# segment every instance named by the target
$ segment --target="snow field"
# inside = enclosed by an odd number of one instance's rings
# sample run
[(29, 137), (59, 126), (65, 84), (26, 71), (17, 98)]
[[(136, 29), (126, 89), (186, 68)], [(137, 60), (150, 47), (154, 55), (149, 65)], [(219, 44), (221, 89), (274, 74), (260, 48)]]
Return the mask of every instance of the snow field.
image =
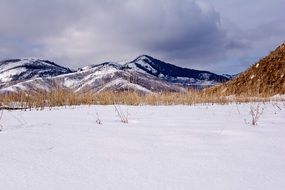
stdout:
[[(273, 103), (259, 104), (264, 110), (256, 126), (251, 126), (250, 106), (257, 106), (253, 103), (247, 104), (180, 106), (120, 106), (121, 110), (128, 116), (128, 124), (122, 123), (116, 114), (114, 106), (82, 106), (63, 108), (46, 109), (42, 111), (18, 111), (10, 112), (4, 111), (0, 124), (5, 128), (0, 134), (0, 189), (11, 190), (24, 190), (51, 189), (55, 190), (74, 189), (95, 190), (106, 189), (122, 190), (133, 189), (164, 190), (183, 189), (236, 190), (258, 189), (285, 190), (285, 108), (283, 102), (278, 102), (278, 107)], [(103, 125), (96, 124), (97, 112)]]

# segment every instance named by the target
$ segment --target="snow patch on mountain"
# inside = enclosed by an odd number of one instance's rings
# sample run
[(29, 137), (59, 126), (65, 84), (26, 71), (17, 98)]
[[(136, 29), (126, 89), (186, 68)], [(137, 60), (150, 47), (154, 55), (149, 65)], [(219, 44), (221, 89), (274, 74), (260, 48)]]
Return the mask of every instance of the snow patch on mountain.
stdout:
[(120, 79), (116, 79), (108, 83), (102, 88), (97, 92), (100, 92), (105, 91), (111, 89), (122, 90), (126, 89), (131, 90), (133, 90), (146, 93), (151, 93), (151, 91), (137, 84), (130, 83), (129, 81), (119, 78)]
[[(149, 59), (144, 57), (141, 57), (133, 62), (127, 63), (127, 65), (128, 67), (140, 72), (147, 73), (157, 74), (158, 72), (157, 70), (152, 67), (149, 63), (150, 63), (150, 60)], [(159, 75), (162, 76), (162, 74)]]
[(14, 76), (20, 75), (20, 74), (25, 72), (28, 70), (25, 68), (19, 68), (15, 69), (12, 69), (4, 71), (6, 72), (1, 72), (0, 75), (0, 82), (9, 82), (13, 80), (14, 78)]

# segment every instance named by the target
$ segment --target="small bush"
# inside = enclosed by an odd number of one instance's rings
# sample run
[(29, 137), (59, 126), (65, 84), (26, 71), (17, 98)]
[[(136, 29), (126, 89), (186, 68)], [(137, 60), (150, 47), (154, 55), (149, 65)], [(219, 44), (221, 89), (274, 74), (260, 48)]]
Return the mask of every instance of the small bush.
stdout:
[(256, 107), (252, 106), (250, 106), (251, 123), (253, 126), (256, 126), (259, 119), (262, 114), (263, 114), (264, 108), (262, 108), (260, 107), (260, 103), (258, 103)]

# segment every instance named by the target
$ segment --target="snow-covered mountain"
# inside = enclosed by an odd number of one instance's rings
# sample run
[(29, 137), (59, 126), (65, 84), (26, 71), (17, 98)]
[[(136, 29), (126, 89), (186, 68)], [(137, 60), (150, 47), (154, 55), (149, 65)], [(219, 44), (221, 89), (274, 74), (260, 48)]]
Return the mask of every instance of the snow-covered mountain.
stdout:
[(147, 73), (169, 82), (181, 84), (185, 86), (207, 86), (225, 82), (229, 80), (226, 76), (219, 75), (206, 71), (201, 71), (192, 69), (184, 68), (179, 67), (159, 60), (154, 58), (147, 55), (143, 55), (130, 62), (124, 65), (128, 67), (136, 70), (140, 72)]
[(2, 92), (32, 91), (50, 91), (56, 88), (62, 89), (79, 93), (94, 92), (99, 92), (112, 90), (113, 91), (125, 91), (123, 90), (136, 91), (142, 93), (156, 92), (167, 91), (183, 91), (184, 89), (179, 85), (170, 83), (148, 74), (135, 71), (136, 70), (128, 69), (122, 65), (111, 63), (104, 63), (99, 65), (86, 67), (79, 70), (79, 71), (54, 77), (40, 78), (33, 79), (24, 81), (1, 89)]
[(16, 82), (41, 77), (51, 77), (59, 75), (64, 74), (70, 73), (72, 71), (70, 69), (59, 66), (52, 62), (45, 60), (36, 59), (32, 58), (29, 58), (25, 59), (14, 59), (10, 60), (0, 61), (0, 83), (8, 83), (18, 81)]
[[(0, 79), (2, 86), (0, 83), (0, 92), (39, 91), (49, 91), (60, 88), (69, 91), (80, 93), (110, 91), (121, 91), (126, 90), (135, 91), (143, 93), (167, 91), (184, 91), (186, 87), (202, 87), (206, 85), (214, 85), (228, 80), (228, 78), (205, 71), (200, 71), (178, 67), (153, 58), (149, 56), (143, 55), (132, 61), (123, 63), (108, 62), (97, 65), (92, 65), (84, 67), (75, 72), (73, 72), (69, 69), (57, 65), (51, 62), (34, 59), (32, 60), (11, 60), (1, 62), (0, 71), (4, 75), (0, 75)], [(14, 70), (13, 75), (9, 74), (9, 67)]]

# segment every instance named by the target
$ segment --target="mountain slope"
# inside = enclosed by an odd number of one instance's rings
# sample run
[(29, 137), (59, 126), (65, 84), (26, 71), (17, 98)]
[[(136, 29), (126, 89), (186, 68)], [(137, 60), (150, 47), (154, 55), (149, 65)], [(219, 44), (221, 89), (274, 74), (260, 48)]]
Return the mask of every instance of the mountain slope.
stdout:
[[(117, 91), (127, 90), (143, 92), (149, 92), (172, 91), (180, 91), (183, 89), (178, 86), (156, 78), (148, 74), (141, 73), (133, 70), (128, 69), (124, 66), (119, 64), (113, 63), (102, 63), (104, 64), (97, 65), (93, 67), (87, 67), (76, 73), (58, 77), (56, 78), (64, 78), (64, 84), (72, 84), (68, 87), (72, 89), (76, 92), (91, 92), (89, 91), (98, 92), (110, 90)], [(79, 82), (73, 81), (79, 79)]]
[(72, 72), (70, 69), (59, 66), (52, 62), (46, 60), (34, 59), (30, 58), (28, 59), (17, 59), (1, 61), (0, 64), (0, 83), (6, 83), (18, 81), (22, 81), (35, 78), (42, 77), (51, 77)]
[(201, 86), (216, 85), (214, 84), (225, 82), (229, 80), (227, 77), (220, 75), (215, 74), (207, 71), (201, 71), (192, 69), (184, 68), (179, 67), (159, 60), (154, 58), (147, 55), (143, 55), (130, 62), (125, 65), (126, 66), (130, 68), (134, 69), (140, 72), (147, 73), (165, 80), (169, 82), (178, 83), (182, 84), (185, 86)]
[(271, 96), (277, 94), (285, 94), (285, 44), (282, 44), (273, 51), (268, 55), (252, 66), (247, 70), (239, 75), (234, 79), (222, 85), (206, 90), (206, 92), (215, 93), (222, 95), (246, 95), (253, 96), (257, 95), (266, 96)]

